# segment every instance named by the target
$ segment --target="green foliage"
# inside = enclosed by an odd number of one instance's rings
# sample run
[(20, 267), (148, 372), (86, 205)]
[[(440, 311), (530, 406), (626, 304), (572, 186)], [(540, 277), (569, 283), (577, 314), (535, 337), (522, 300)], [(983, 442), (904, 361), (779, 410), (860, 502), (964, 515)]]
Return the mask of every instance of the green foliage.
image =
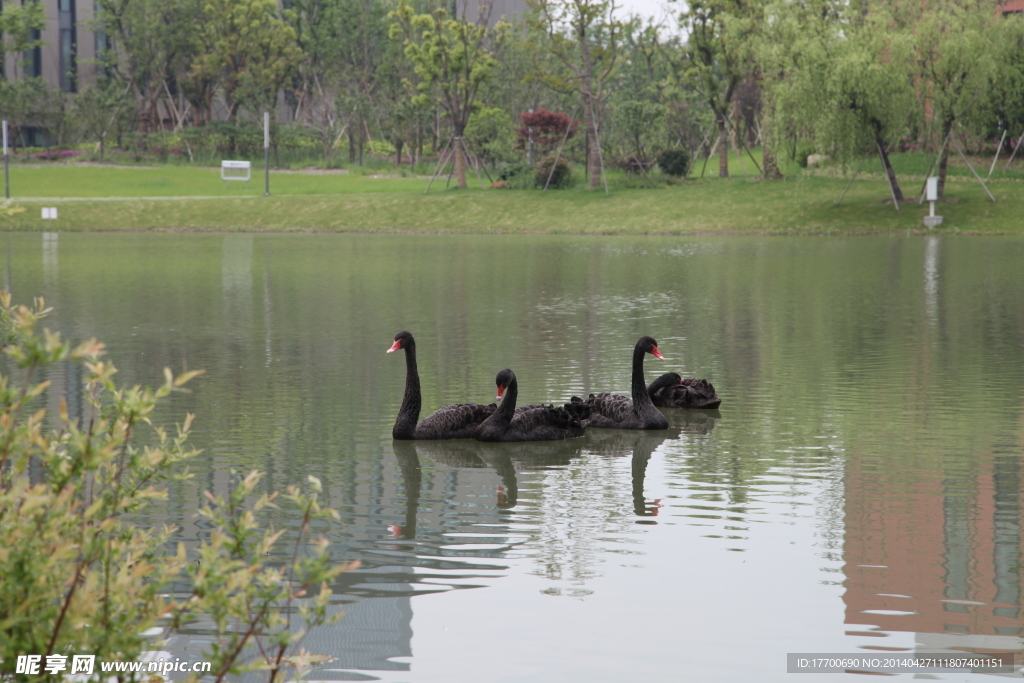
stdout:
[(87, 87), (76, 96), (74, 103), (74, 111), (76, 119), (85, 132), (99, 141), (99, 161), (104, 160), (106, 138), (111, 131), (123, 129), (128, 126), (128, 120), (133, 108), (126, 97), (127, 89), (109, 79), (102, 79), (94, 85)]
[(25, 207), (17, 206), (13, 206), (12, 201), (9, 199), (3, 202), (0, 202), (0, 218), (9, 218), (15, 215), (26, 211)]
[(227, 100), (232, 121), (242, 103), (256, 111), (272, 107), (282, 86), (298, 66), (302, 55), (297, 43), (295, 28), (278, 16), (278, 6), (275, 0), (206, 0), (202, 7), (202, 19), (196, 25), (198, 29), (195, 39), (200, 49), (192, 65), (192, 77), (219, 82)]
[(675, 177), (685, 177), (688, 173), (690, 161), (690, 156), (688, 151), (683, 149), (669, 149), (661, 152), (658, 156), (657, 160), (658, 166), (663, 173)]
[[(500, 20), (493, 29), (488, 29), (485, 22), (476, 24), (463, 20), (449, 18), (446, 9), (437, 9), (431, 14), (416, 14), (408, 0), (400, 0), (397, 8), (388, 15), (395, 21), (390, 28), (390, 38), (402, 41), (405, 56), (413, 66), (418, 82), (414, 85), (406, 78), (406, 87), (418, 89), (419, 94), (414, 100), (417, 104), (438, 106), (446, 112), (455, 137), (462, 137), (474, 107), (480, 87), (489, 77), (497, 62), (494, 51), (505, 41), (508, 25)], [(459, 188), (467, 188), (462, 147), (456, 145), (455, 171)]]
[(607, 98), (607, 89), (620, 63), (620, 41), (624, 24), (615, 16), (616, 4), (611, 0), (526, 0), (532, 14), (528, 22), (538, 40), (531, 46), (537, 56), (535, 76), (558, 93), (577, 92), (582, 99), (583, 119), (587, 142), (587, 164), (589, 187), (595, 190), (601, 183), (602, 167), (598, 129), (598, 105)]
[(0, 65), (8, 53), (14, 56), (16, 68), (24, 53), (34, 48), (42, 45), (42, 40), (34, 38), (35, 32), (40, 31), (46, 27), (46, 20), (44, 6), (39, 2), (18, 3), (8, 3), (0, 8)]
[(537, 163), (534, 173), (534, 185), (539, 188), (562, 189), (572, 186), (572, 171), (571, 164), (563, 157), (556, 157), (553, 153), (544, 157)]
[[(8, 668), (23, 654), (91, 654), (101, 661), (137, 659), (146, 644), (141, 634), (156, 623), (180, 626), (195, 618), (210, 618), (216, 623), (216, 638), (209, 656), (216, 681), (250, 663), (270, 668), (272, 682), (286, 663), (285, 649), (295, 646), (305, 631), (288, 627), (293, 611), (308, 626), (329, 622), (327, 581), (345, 568), (330, 566), (324, 539), (308, 543), (311, 520), (331, 515), (317, 504), (318, 482), (311, 479), (311, 495), (290, 488), (286, 498), (299, 512), (303, 524), (284, 560), (271, 567), (265, 558), (281, 545), (282, 531), (260, 530), (254, 513), (273, 504), (274, 496), (263, 496), (252, 506), (246, 505), (260, 476), (254, 472), (235, 485), (228, 498), (211, 496), (202, 513), (210, 523), (210, 533), (193, 556), (180, 544), (172, 546), (173, 528), (147, 529), (132, 523), (129, 517), (143, 512), (149, 503), (167, 497), (162, 484), (190, 476), (181, 466), (198, 453), (188, 445), (192, 414), (171, 432), (149, 422), (156, 406), (200, 373), (192, 371), (176, 377), (167, 369), (160, 388), (120, 387), (114, 382), (115, 365), (102, 359), (104, 346), (92, 339), (74, 348), (49, 330), (38, 331), (39, 322), (49, 311), (40, 298), (33, 307), (12, 305), (8, 291), (0, 294), (0, 336), (10, 369), (0, 377), (0, 554), (0, 620), (0, 658)], [(72, 415), (63, 396), (54, 415), (40, 403), (53, 387), (37, 377), (66, 362), (84, 366), (84, 414)], [(186, 591), (171, 593), (183, 577), (190, 579)], [(250, 661), (256, 645), (268, 661)]]
[(507, 112), (499, 108), (487, 107), (482, 107), (473, 112), (465, 130), (465, 136), (474, 152), (485, 159), (507, 161), (517, 158), (519, 154), (515, 149), (516, 142), (514, 129)]
[(49, 95), (45, 81), (40, 76), (13, 81), (0, 79), (0, 117), (8, 119), (10, 126), (9, 132), (10, 138), (9, 144), (15, 142), (23, 126), (30, 124), (33, 120), (37, 120), (46, 108)]
[(618, 121), (628, 136), (630, 147), (629, 151), (630, 155), (641, 161), (645, 161), (647, 157), (647, 148), (652, 136), (657, 133), (657, 128), (666, 113), (666, 107), (658, 103), (644, 100), (628, 100), (618, 105), (616, 113)]
[(499, 180), (504, 182), (506, 187), (512, 189), (529, 189), (534, 185), (535, 166), (530, 165), (526, 160), (517, 160), (506, 162), (500, 166), (498, 177)]

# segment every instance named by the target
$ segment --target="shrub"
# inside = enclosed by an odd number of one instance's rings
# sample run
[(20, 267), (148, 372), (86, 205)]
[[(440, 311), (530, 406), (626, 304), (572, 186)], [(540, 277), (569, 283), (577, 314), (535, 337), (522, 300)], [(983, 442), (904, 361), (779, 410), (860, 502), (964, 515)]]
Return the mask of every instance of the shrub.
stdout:
[(529, 140), (532, 138), (536, 150), (543, 154), (551, 153), (564, 139), (572, 138), (579, 126), (580, 122), (563, 113), (551, 112), (545, 109), (540, 109), (534, 112), (528, 112), (520, 114), (520, 119), (523, 125), (516, 133), (518, 138), (516, 149), (525, 150), (529, 149)]
[(529, 189), (533, 184), (533, 178), (534, 168), (525, 161), (514, 161), (502, 164), (499, 168), (498, 180), (504, 182), (506, 188), (519, 189)]
[(675, 177), (685, 177), (689, 169), (690, 159), (689, 151), (682, 149), (669, 149), (661, 152), (658, 157), (657, 162), (659, 167), (663, 173)]
[[(74, 348), (47, 330), (40, 335), (35, 328), (48, 311), (40, 298), (33, 307), (12, 305), (9, 292), (0, 292), (0, 343), (14, 368), (0, 375), (0, 444), (0, 606), (4, 636), (0, 641), (1, 678), (12, 680), (18, 658), (33, 655), (40, 675), (52, 664), (62, 679), (73, 672), (74, 655), (95, 655), (91, 681), (102, 678), (99, 662), (137, 660), (146, 643), (142, 634), (156, 624), (177, 627), (200, 617), (213, 621), (214, 638), (207, 656), (216, 682), (249, 666), (267, 669), (272, 683), (292, 661), (286, 655), (305, 631), (288, 623), (299, 612), (306, 627), (329, 623), (327, 582), (346, 567), (331, 566), (325, 540), (309, 543), (310, 521), (329, 514), (317, 502), (320, 483), (312, 478), (310, 495), (291, 488), (285, 497), (299, 512), (303, 523), (285, 562), (274, 568), (264, 563), (283, 534), (259, 527), (254, 513), (273, 504), (274, 496), (264, 496), (250, 505), (260, 474), (236, 477), (228, 497), (207, 496), (209, 503), (199, 512), (208, 522), (208, 535), (191, 554), (180, 544), (173, 548), (173, 528), (143, 529), (125, 517), (143, 512), (150, 501), (167, 497), (160, 484), (189, 475), (179, 467), (197, 453), (187, 444), (192, 414), (171, 433), (158, 426), (137, 443), (157, 405), (199, 373), (192, 372), (176, 377), (168, 370), (159, 389), (118, 387), (114, 382), (115, 366), (101, 358), (104, 346), (93, 339)], [(83, 415), (72, 416), (63, 397), (57, 415), (49, 415), (39, 404), (50, 383), (36, 379), (56, 364), (68, 362), (84, 365)]]
[(541, 159), (536, 166), (534, 174), (534, 183), (536, 187), (542, 188), (546, 186), (550, 189), (559, 189), (571, 186), (571, 164), (563, 157), (557, 157), (557, 163), (555, 155), (548, 155)]

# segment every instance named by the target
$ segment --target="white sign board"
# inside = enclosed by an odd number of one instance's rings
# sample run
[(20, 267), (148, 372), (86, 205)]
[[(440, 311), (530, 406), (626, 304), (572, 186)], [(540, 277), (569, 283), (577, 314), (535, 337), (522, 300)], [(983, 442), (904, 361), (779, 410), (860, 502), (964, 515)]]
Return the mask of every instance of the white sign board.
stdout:
[(54, 220), (58, 218), (58, 211), (56, 207), (43, 207), (42, 210), (42, 219), (52, 219)]
[(236, 180), (249, 181), (251, 176), (251, 162), (247, 161), (227, 160), (223, 160), (221, 164), (221, 174), (222, 180)]

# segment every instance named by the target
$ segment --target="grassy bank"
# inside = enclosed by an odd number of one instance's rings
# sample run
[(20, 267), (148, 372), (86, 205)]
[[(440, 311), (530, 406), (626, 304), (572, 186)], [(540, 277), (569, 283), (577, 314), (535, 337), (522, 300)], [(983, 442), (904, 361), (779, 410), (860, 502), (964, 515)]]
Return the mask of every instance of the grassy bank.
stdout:
[[(19, 230), (361, 231), (366, 232), (613, 234), (882, 234), (896, 231), (927, 232), (921, 221), (928, 208), (912, 202), (894, 210), (884, 181), (876, 176), (855, 181), (840, 207), (834, 205), (846, 184), (845, 179), (805, 176), (774, 182), (756, 182), (743, 178), (694, 180), (668, 187), (627, 189), (617, 187), (608, 195), (579, 188), (559, 191), (445, 190), (442, 182), (426, 195), (424, 178), (377, 178), (354, 175), (272, 173), (272, 197), (262, 197), (262, 177), (255, 175), (251, 183), (222, 183), (216, 170), (181, 167), (123, 169), (69, 166), (19, 169), (18, 194), (34, 196), (17, 201), (29, 210), (2, 221), (0, 228)], [(1024, 234), (1024, 185), (1012, 180), (998, 181), (991, 186), (999, 202), (991, 204), (979, 184), (951, 177), (947, 192), (954, 200), (940, 203), (938, 211), (946, 221), (935, 233)], [(40, 207), (58, 206), (59, 220), (40, 220)], [(907, 194), (918, 192), (920, 180), (904, 179)]]

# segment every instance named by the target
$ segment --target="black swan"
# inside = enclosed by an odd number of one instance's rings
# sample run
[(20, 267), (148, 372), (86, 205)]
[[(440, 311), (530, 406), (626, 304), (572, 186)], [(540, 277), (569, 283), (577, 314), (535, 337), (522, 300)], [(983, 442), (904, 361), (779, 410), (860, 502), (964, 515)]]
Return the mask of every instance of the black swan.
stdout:
[(655, 406), (662, 407), (711, 409), (718, 408), (721, 402), (712, 384), (705, 379), (688, 378), (684, 379), (676, 373), (671, 372), (662, 375), (648, 385), (647, 390)]
[(495, 380), (497, 387), (497, 398), (503, 402), (479, 427), (475, 437), (478, 441), (493, 442), (515, 442), (560, 440), (584, 436), (585, 426), (578, 416), (589, 414), (583, 406), (560, 407), (537, 405), (524, 406), (516, 410), (518, 387), (516, 376), (511, 369), (504, 369), (498, 373)]
[(393, 345), (387, 350), (388, 354), (401, 349), (405, 350), (407, 371), (405, 392), (401, 406), (393, 428), (393, 438), (402, 440), (419, 439), (466, 439), (473, 438), (479, 425), (496, 410), (497, 405), (457, 404), (443, 407), (417, 424), (421, 406), (421, 393), (417, 366), (415, 341), (410, 332), (403, 331), (396, 334)]
[(643, 368), (644, 354), (649, 353), (660, 359), (665, 360), (658, 349), (656, 340), (648, 336), (643, 336), (637, 341), (633, 353), (631, 392), (632, 398), (610, 393), (591, 394), (588, 400), (584, 401), (576, 397), (571, 398), (573, 403), (580, 403), (590, 408), (589, 427), (619, 429), (667, 429), (669, 425), (667, 419), (655, 406), (648, 393), (644, 378)]

